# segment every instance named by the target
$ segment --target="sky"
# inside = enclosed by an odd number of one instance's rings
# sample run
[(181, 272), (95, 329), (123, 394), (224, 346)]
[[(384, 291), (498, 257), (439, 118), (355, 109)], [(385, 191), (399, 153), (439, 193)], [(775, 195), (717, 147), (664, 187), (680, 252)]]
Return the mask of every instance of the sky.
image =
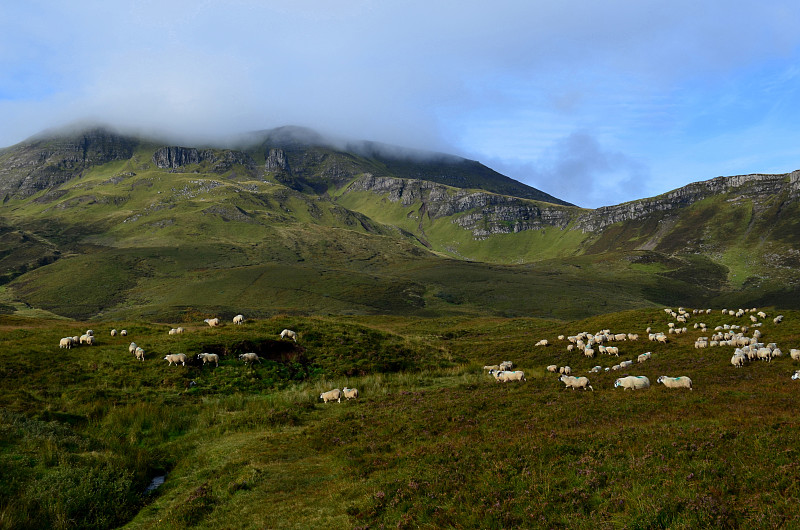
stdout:
[(593, 208), (653, 196), (693, 182), (728, 175), (789, 172), (800, 168), (800, 4), (795, 0), (722, 1), (582, 0), (481, 0), (337, 0), (225, 0), (90, 0), (80, 1), (4, 0), (0, 5), (0, 146), (11, 146), (43, 130), (86, 120), (200, 140), (286, 125), (306, 126), (327, 134), (450, 153), (479, 161), (513, 178), (579, 206)]

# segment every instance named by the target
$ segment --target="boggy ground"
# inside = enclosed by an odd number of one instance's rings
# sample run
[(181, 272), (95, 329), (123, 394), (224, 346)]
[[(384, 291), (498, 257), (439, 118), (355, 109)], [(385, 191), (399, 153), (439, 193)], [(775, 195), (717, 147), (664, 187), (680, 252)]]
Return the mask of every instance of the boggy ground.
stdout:
[[(771, 363), (757, 362), (738, 369), (730, 365), (731, 347), (695, 350), (693, 322), (705, 321), (709, 326), (750, 323), (718, 312), (692, 318), (687, 335), (673, 336), (666, 345), (646, 341), (645, 327), (666, 332), (669, 316), (656, 309), (613, 313), (575, 322), (532, 319), (372, 317), (276, 317), (213, 329), (198, 322), (174, 323), (48, 321), (2, 316), (0, 333), (0, 526), (15, 528), (119, 527), (148, 528), (315, 528), (331, 526), (358, 528), (600, 528), (797, 527), (800, 523), (800, 445), (796, 405), (800, 382), (789, 378), (800, 365), (788, 357), (789, 348), (800, 348), (800, 312), (784, 311), (784, 323), (763, 320), (764, 342), (776, 342), (785, 354)], [(557, 335), (604, 329), (640, 333), (640, 341), (619, 343), (621, 360), (652, 350), (652, 360), (623, 372), (587, 374), (589, 367), (615, 365), (620, 359), (568, 353)], [(527, 374), (527, 382), (502, 384), (483, 373), (482, 366), (510, 359)], [(570, 391), (543, 367), (569, 364), (577, 374), (589, 376), (595, 391)], [(166, 366), (165, 353), (220, 352), (221, 366)], [(615, 378), (626, 373), (649, 376), (653, 387), (635, 392), (612, 388)], [(95, 329), (99, 345), (59, 351), (58, 339)], [(319, 393), (343, 385), (360, 389), (357, 401), (322, 404)], [(654, 383), (659, 375), (692, 377), (695, 390), (670, 390)], [(257, 351), (264, 360), (250, 369), (236, 359), (244, 351)], [(131, 339), (146, 349), (146, 361), (138, 363), (126, 348)], [(278, 334), (285, 326), (299, 331), (299, 343), (278, 340)], [(166, 483), (151, 494), (143, 493), (154, 476), (166, 475)], [(109, 336), (111, 327), (129, 330), (127, 338)], [(166, 334), (179, 323), (188, 330), (183, 336)], [(545, 337), (552, 346), (532, 346)]]

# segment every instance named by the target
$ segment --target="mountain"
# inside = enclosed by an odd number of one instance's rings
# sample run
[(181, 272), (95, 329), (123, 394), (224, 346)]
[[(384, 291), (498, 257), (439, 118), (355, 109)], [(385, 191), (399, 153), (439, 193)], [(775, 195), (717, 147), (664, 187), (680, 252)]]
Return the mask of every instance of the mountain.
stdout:
[(109, 318), (136, 316), (176, 320), (197, 314), (350, 313), (445, 314), (452, 313), (522, 315), (569, 318), (653, 304), (797, 306), (800, 286), (799, 174), (733, 176), (695, 183), (660, 196), (593, 210), (582, 209), (518, 182), (475, 162), (445, 154), (420, 152), (376, 143), (326, 138), (308, 129), (289, 127), (251, 133), (214, 145), (188, 145), (98, 127), (45, 133), (0, 151), (0, 282), (0, 309), (7, 311), (46, 311), (64, 316)]

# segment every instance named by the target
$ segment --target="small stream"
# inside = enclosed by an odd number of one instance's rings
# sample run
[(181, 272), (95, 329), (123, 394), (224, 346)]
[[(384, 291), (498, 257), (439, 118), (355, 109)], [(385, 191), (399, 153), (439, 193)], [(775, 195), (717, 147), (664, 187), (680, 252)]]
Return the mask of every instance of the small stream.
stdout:
[(146, 489), (144, 493), (148, 495), (152, 493), (164, 483), (167, 475), (160, 475), (155, 477), (154, 477), (149, 485)]

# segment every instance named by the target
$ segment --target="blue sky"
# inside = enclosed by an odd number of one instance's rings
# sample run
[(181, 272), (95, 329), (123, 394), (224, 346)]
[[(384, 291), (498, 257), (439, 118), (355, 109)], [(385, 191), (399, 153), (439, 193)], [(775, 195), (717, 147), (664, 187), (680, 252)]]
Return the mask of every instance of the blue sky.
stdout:
[(290, 124), (312, 127), (326, 133), (453, 153), (477, 160), (516, 179), (583, 207), (598, 207), (658, 194), (692, 182), (722, 175), (789, 172), (800, 168), (800, 31), (800, 3), (788, 1), (558, 1), (314, 1), (188, 1), (166, 0), (57, 2), (12, 0), (0, 3), (0, 146), (12, 145), (44, 129), (94, 119), (122, 127), (173, 132), (183, 138), (200, 139)]

